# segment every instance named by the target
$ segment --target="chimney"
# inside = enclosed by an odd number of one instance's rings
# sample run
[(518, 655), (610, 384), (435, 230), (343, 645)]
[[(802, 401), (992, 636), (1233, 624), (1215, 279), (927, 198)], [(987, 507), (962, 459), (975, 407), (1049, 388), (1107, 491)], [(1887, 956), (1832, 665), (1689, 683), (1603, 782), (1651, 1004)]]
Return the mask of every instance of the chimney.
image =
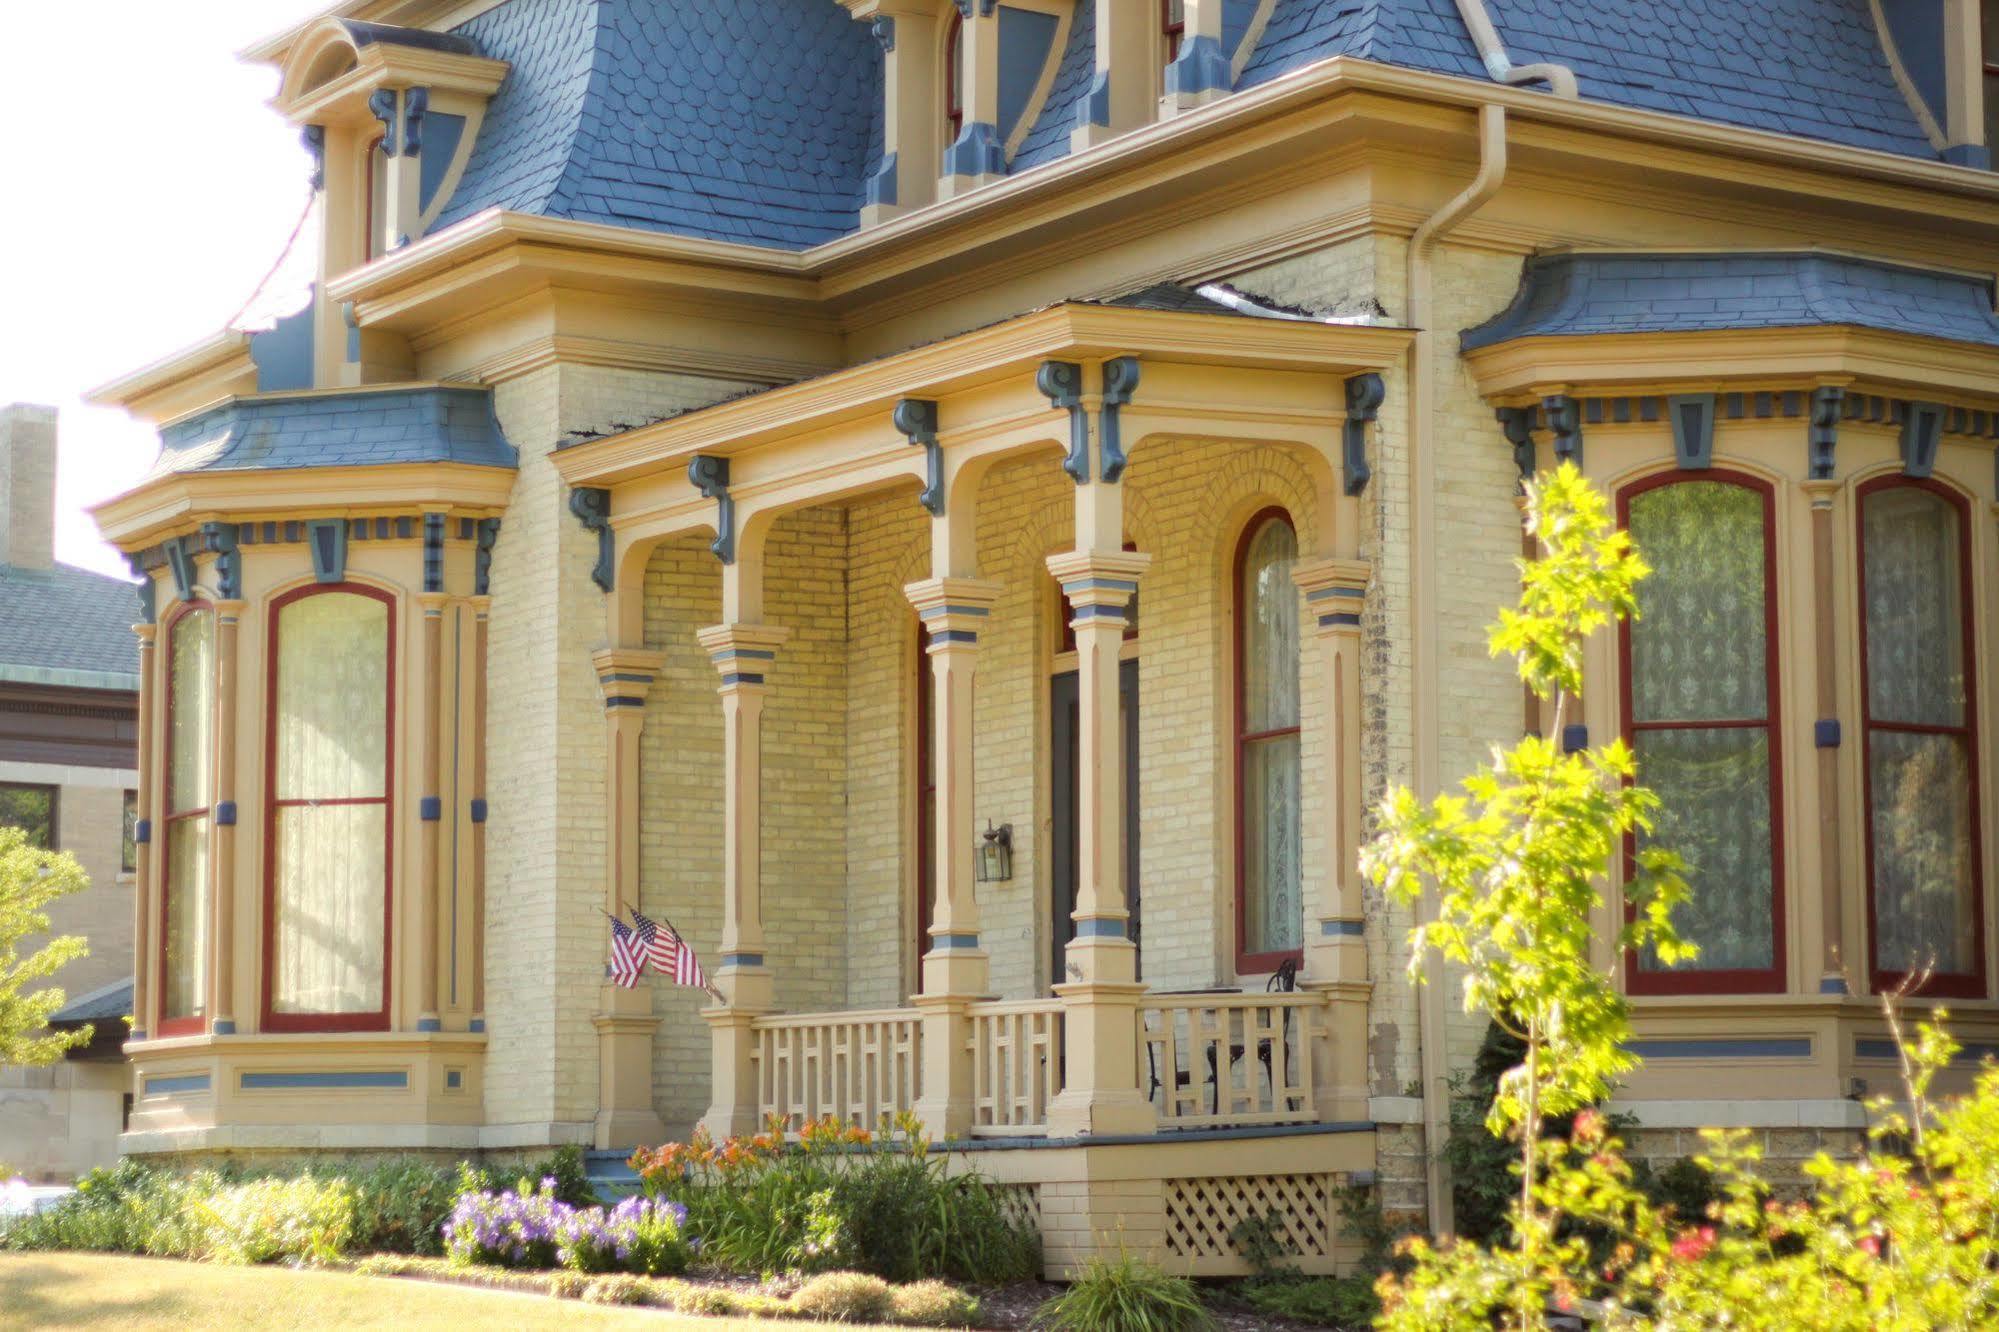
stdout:
[(0, 408), (0, 566), (45, 571), (53, 566), (54, 491), (57, 425), (57, 411), (53, 407), (31, 404), (16, 404)]

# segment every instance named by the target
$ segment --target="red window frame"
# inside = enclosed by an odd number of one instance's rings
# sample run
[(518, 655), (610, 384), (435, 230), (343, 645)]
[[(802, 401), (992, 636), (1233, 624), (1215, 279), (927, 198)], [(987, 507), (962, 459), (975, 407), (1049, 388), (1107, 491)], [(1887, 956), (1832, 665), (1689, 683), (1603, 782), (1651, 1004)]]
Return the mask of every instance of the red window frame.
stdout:
[(960, 78), (960, 53), (963, 25), (963, 17), (954, 10), (945, 33), (944, 66), (944, 102), (950, 142), (955, 142), (962, 132), (963, 124), (962, 92)]
[(930, 945), (930, 932), (934, 919), (937, 879), (935, 868), (936, 778), (934, 756), (934, 685), (931, 662), (927, 650), (927, 630), (919, 619), (915, 637), (915, 757), (916, 869), (915, 952), (914, 993), (923, 993), (923, 958)]
[[(1242, 528), (1232, 563), (1232, 625), (1234, 770), (1235, 868), (1235, 964), (1238, 975), (1276, 971), (1286, 960), (1302, 963), (1303, 947), (1290, 950), (1251, 951), (1247, 949), (1247, 839), (1248, 819), (1245, 762), (1251, 744), (1301, 733), (1298, 725), (1253, 732), (1247, 731), (1245, 653), (1246, 608), (1243, 581), (1252, 542), (1269, 521), (1281, 519), (1297, 536), (1297, 524), (1287, 509), (1274, 505), (1259, 510)], [(1301, 910), (1306, 887), (1301, 863)]]
[(190, 615), (204, 611), (213, 616), (213, 605), (205, 600), (192, 600), (180, 602), (164, 624), (165, 648), (163, 665), (165, 678), (161, 754), (161, 787), (162, 815), (158, 864), (159, 886), (159, 932), (155, 983), (158, 1020), (153, 1027), (157, 1037), (205, 1034), (208, 1022), (207, 995), (200, 996), (200, 1013), (177, 1017), (167, 1017), (169, 976), (167, 943), (172, 862), (172, 840), (175, 824), (212, 816), (213, 791), (208, 792), (211, 803), (182, 810), (171, 809), (173, 790), (173, 717), (176, 699), (173, 668), (173, 643), (180, 626)]
[[(395, 899), (394, 853), (395, 837), (397, 606), (394, 594), (365, 584), (344, 581), (298, 587), (272, 600), (267, 613), (265, 781), (262, 969), (260, 1007), (263, 1030), (277, 1032), (357, 1032), (389, 1030), (393, 994), (395, 939), (393, 926)], [(274, 1011), (276, 830), (278, 809), (292, 805), (380, 805), (385, 809), (383, 847), (384, 869), (382, 1000), (379, 1010), (362, 1013), (280, 1013)], [(383, 602), (387, 613), (384, 731), (385, 741), (383, 793), (380, 797), (358, 797), (324, 801), (277, 798), (277, 721), (281, 612), (296, 601), (329, 593), (350, 593)]]
[[(1862, 807), (1865, 856), (1869, 979), (1875, 993), (1891, 992), (1909, 978), (1908, 972), (1883, 970), (1878, 963), (1876, 909), (1874, 890), (1875, 845), (1871, 750), (1874, 731), (1959, 736), (1966, 744), (1971, 836), (1971, 888), (1975, 941), (1973, 972), (1936, 972), (1918, 992), (1930, 996), (1984, 998), (1987, 994), (1982, 829), (1977, 735), (1974, 568), (1972, 557), (1972, 512), (1963, 494), (1935, 480), (1894, 474), (1875, 479), (1857, 488), (1854, 509), (1859, 635)], [(1871, 715), (1866, 603), (1865, 503), (1871, 495), (1896, 488), (1920, 488), (1942, 497), (1958, 515), (1959, 607), (1965, 689), (1963, 724), (1957, 727), (1875, 720)]]
[(1182, 17), (1176, 21), (1173, 16), (1173, 0), (1160, 0), (1161, 16), (1161, 28), (1166, 51), (1166, 63), (1170, 63), (1178, 57), (1184, 37), (1184, 3), (1182, 10)]
[[(1764, 719), (1679, 721), (1638, 723), (1634, 721), (1631, 623), (1620, 623), (1618, 650), (1619, 696), (1623, 740), (1635, 750), (1638, 732), (1682, 729), (1764, 729), (1770, 757), (1772, 964), (1767, 968), (1644, 970), (1637, 955), (1626, 952), (1626, 988), (1634, 995), (1783, 993), (1788, 973), (1783, 766), (1781, 713), (1782, 689), (1779, 660), (1778, 585), (1774, 486), (1757, 476), (1722, 468), (1675, 470), (1646, 477), (1619, 490), (1616, 516), (1621, 529), (1629, 530), (1631, 501), (1647, 492), (1676, 484), (1707, 482), (1737, 485), (1760, 497), (1763, 517), (1766, 710)], [(1635, 866), (1636, 837), (1626, 836), (1626, 876)]]

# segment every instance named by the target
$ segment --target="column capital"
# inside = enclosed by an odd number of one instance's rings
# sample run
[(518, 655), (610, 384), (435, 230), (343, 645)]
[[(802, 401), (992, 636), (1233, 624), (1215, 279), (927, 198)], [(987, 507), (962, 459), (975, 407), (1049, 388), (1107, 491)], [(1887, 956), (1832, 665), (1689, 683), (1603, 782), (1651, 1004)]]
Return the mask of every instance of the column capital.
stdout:
[(1151, 554), (1132, 552), (1068, 551), (1046, 556), (1045, 566), (1061, 585), (1064, 594), (1073, 607), (1100, 606), (1122, 608), (1137, 591), (1139, 581), (1151, 564)]
[(242, 614), (248, 603), (240, 599), (218, 599), (211, 603), (220, 623), (239, 621)]
[(138, 645), (141, 651), (149, 650), (153, 645), (157, 632), (158, 627), (156, 623), (148, 621), (135, 623), (130, 628), (139, 641)]
[(664, 662), (664, 652), (650, 648), (609, 646), (593, 650), (592, 659), (607, 708), (624, 706), (641, 707)]
[(1292, 579), (1304, 593), (1321, 634), (1358, 633), (1360, 614), (1371, 572), (1371, 565), (1366, 561), (1334, 557), (1323, 557), (1299, 562), (1293, 568)]
[(955, 643), (975, 644), (980, 629), (988, 623), (991, 611), (1003, 589), (996, 581), (965, 578), (934, 577), (905, 584), (905, 595), (916, 610), (932, 645)]
[(1800, 482), (1800, 488), (1809, 498), (1813, 509), (1830, 509), (1844, 484), (1841, 480), (1827, 478), (1812, 478)]
[(430, 591), (416, 594), (415, 600), (426, 616), (441, 616), (444, 609), (451, 600), (450, 595), (442, 592)]
[(764, 669), (776, 659), (778, 649), (789, 640), (790, 630), (786, 627), (744, 623), (727, 623), (708, 627), (697, 631), (697, 641), (708, 654), (725, 687), (740, 685), (763, 685)]

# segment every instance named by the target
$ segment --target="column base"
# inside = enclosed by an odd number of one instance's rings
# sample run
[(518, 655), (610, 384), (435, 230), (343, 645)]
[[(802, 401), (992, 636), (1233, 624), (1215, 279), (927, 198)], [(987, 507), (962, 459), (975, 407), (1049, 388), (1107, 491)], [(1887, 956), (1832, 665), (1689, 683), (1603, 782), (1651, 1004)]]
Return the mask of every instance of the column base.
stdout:
[(629, 989), (608, 985), (601, 987), (600, 1011), (591, 1019), (599, 1034), (599, 1108), (595, 1117), (594, 1145), (601, 1149), (653, 1145), (665, 1140), (666, 1129), (653, 1106), (652, 1071), (653, 1037), (659, 1022), (652, 1009), (653, 996), (649, 987)]
[(1157, 1112), (1152, 1102), (1135, 1089), (1114, 1092), (1065, 1090), (1049, 1101), (1047, 1121), (1049, 1136), (1055, 1138), (1103, 1136), (1143, 1136), (1156, 1134), (1158, 1126)]
[[(1139, 1084), (1138, 1030), (1139, 1006), (1147, 987), (1134, 981), (1099, 980), (1053, 986), (1065, 1009), (1066, 1085), (1049, 1103), (1048, 1124), (1051, 1137), (1147, 1135), (1157, 1132), (1157, 1111)], [(1104, 948), (1101, 940), (1084, 947)]]
[(711, 1105), (699, 1123), (716, 1140), (755, 1133), (761, 1129), (760, 1100), (756, 1065), (754, 1019), (768, 1010), (726, 1006), (705, 1008), (700, 1015), (711, 1027)]
[(913, 1104), (913, 1112), (932, 1140), (968, 1137), (974, 1120), (973, 1075), (975, 1054), (970, 1047), (969, 1005), (978, 997), (968, 992), (925, 993), (910, 1000), (920, 1014), (924, 1095)]

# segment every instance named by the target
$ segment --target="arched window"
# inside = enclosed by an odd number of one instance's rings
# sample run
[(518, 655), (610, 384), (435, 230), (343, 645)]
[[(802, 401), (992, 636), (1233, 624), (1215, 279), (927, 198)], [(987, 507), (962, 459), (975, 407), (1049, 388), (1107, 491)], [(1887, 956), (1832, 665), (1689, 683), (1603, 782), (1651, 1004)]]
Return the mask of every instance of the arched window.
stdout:
[(1878, 991), (1892, 988), (1927, 966), (1935, 969), (1926, 993), (1981, 996), (1985, 993), (1974, 712), (1971, 582), (1965, 506), (1960, 498), (1935, 482), (1893, 476), (1859, 490), (1859, 547), (1871, 981)]
[(1621, 629), (1623, 713), (1626, 737), (1636, 753), (1639, 780), (1657, 793), (1662, 803), (1655, 840), (1686, 858), (1691, 895), (1675, 914), (1682, 935), (1699, 945), (1699, 958), (1668, 970), (1649, 954), (1636, 958), (1629, 983), (1633, 992), (1773, 992), (1784, 986), (1781, 812), (1772, 490), (1748, 475), (1714, 471), (1664, 474), (1628, 488), (1619, 497), (1620, 518), (1654, 573), (1639, 586), (1640, 617)]
[(168, 623), (162, 884), (158, 1036), (196, 1034), (205, 1030), (210, 907), (209, 856), (213, 778), (214, 686), (217, 655), (215, 617), (207, 603), (187, 603)]
[(944, 89), (945, 112), (948, 132), (947, 144), (956, 142), (963, 129), (963, 19), (955, 11), (950, 18), (945, 34), (944, 53), (945, 70)]
[(391, 893), (390, 888), (394, 639), (388, 594), (351, 583), (302, 588), (275, 601), (270, 618), (269, 786), (264, 1024), (270, 1030), (379, 1030), (388, 1028)]
[(1273, 507), (1256, 515), (1244, 531), (1235, 557), (1235, 711), (1237, 799), (1237, 967), (1242, 973), (1269, 970), (1302, 951), (1301, 768), (1299, 721), (1299, 593), (1291, 578), (1298, 551), (1295, 530), (1286, 511)]

